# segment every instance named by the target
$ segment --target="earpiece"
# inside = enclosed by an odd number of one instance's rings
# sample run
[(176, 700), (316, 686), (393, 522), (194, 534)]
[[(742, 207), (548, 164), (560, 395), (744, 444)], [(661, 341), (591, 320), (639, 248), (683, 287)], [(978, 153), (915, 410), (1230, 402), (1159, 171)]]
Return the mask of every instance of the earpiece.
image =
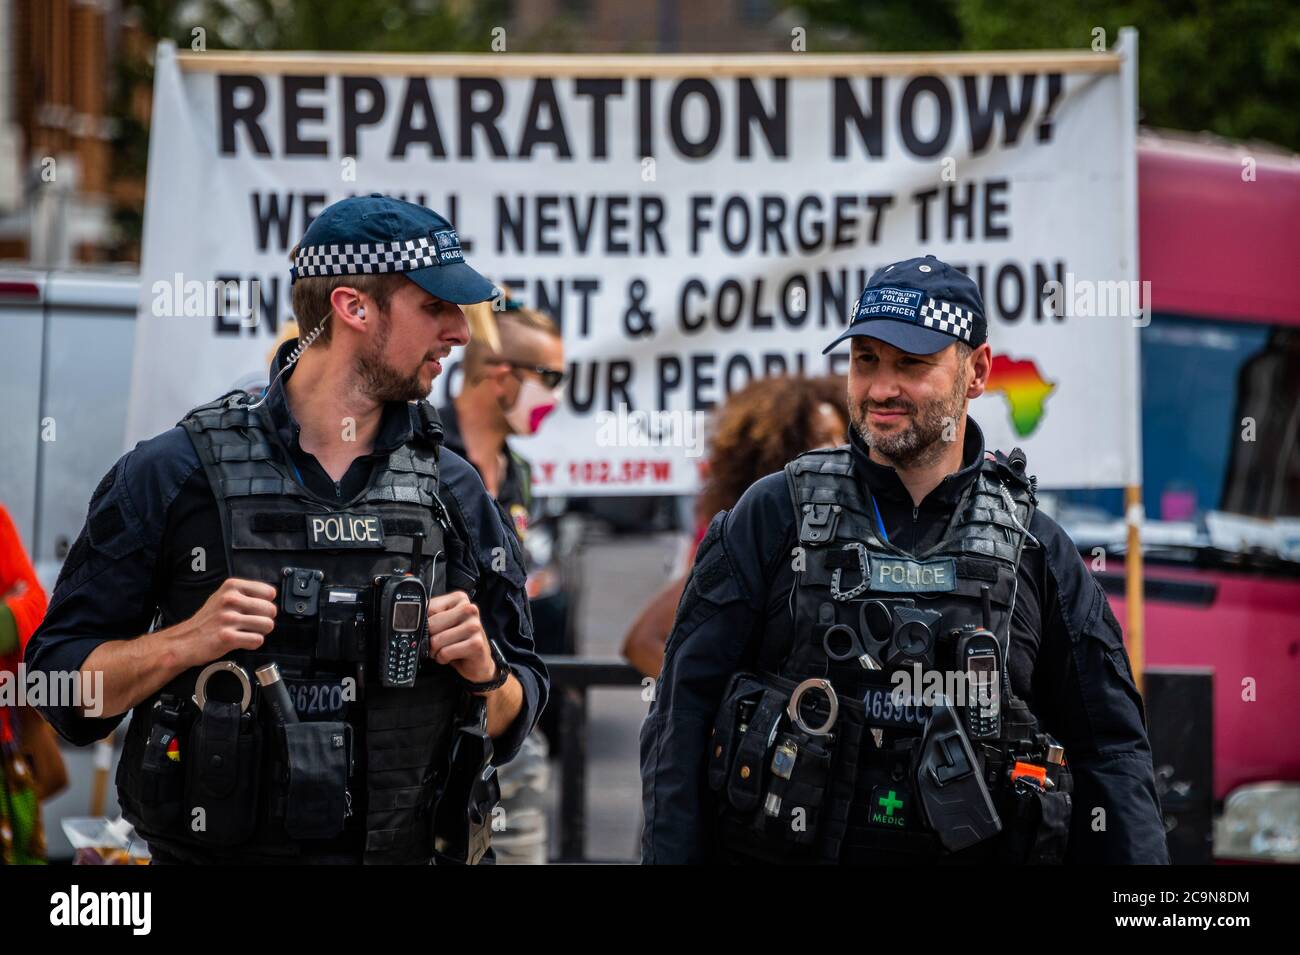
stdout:
[(300, 338), (298, 345), (288, 355), (279, 371), (269, 384), (261, 397), (247, 406), (249, 408), (257, 408), (267, 400), (271, 389), (284, 373), (297, 362), (303, 353), (324, 331), (325, 323), (332, 313), (326, 313), (319, 321), (316, 327), (304, 337)]
[(358, 318), (364, 318), (366, 313), (365, 308), (357, 308), (356, 314)]

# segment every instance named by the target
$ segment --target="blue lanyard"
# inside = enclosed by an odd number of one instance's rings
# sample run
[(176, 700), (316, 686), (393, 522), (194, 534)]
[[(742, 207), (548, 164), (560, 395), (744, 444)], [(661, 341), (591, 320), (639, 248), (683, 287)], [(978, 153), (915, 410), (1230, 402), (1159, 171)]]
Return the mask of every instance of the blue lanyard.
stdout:
[(885, 543), (889, 543), (889, 539), (885, 527), (884, 521), (874, 495), (871, 495), (872, 504), (879, 527), (881, 535)]

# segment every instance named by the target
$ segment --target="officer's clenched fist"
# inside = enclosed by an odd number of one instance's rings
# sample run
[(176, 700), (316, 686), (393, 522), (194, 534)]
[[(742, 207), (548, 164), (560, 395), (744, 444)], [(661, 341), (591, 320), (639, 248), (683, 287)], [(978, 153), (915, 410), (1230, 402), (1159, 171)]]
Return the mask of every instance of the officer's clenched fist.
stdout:
[(430, 599), (428, 607), (429, 656), (439, 663), (451, 665), (462, 678), (471, 683), (483, 683), (492, 679), (497, 672), (486, 633), (481, 623), (479, 610), (464, 591), (455, 591)]
[(182, 637), (188, 666), (198, 666), (220, 658), (234, 650), (253, 650), (259, 648), (274, 628), (276, 588), (270, 584), (239, 578), (229, 578), (213, 593), (195, 615), (184, 624)]

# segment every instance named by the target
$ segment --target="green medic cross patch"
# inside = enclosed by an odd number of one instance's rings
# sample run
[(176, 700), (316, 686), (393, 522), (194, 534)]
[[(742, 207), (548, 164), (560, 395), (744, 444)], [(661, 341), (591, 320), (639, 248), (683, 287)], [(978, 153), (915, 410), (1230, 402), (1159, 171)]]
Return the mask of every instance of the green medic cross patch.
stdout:
[(910, 792), (891, 785), (881, 785), (873, 788), (869, 799), (868, 810), (868, 822), (872, 825), (890, 828), (901, 829), (907, 827), (906, 814), (910, 807)]

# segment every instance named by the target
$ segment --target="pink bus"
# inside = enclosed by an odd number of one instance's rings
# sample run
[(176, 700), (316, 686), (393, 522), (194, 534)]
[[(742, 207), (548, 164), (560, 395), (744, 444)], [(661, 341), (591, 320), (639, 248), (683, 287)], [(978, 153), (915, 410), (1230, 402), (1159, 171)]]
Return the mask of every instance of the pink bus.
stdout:
[[(1271, 149), (1145, 132), (1139, 150), (1140, 278), (1151, 283), (1152, 322), (1141, 330), (1146, 666), (1213, 672), (1213, 797), (1218, 814), (1213, 851), (1218, 859), (1300, 862), (1300, 157)], [(1108, 560), (1100, 578), (1119, 621), (1124, 622), (1122, 498), (1115, 492), (1066, 492), (1057, 496), (1058, 516), (1090, 564), (1103, 549)], [(1151, 721), (1158, 777), (1160, 758), (1155, 721)]]

